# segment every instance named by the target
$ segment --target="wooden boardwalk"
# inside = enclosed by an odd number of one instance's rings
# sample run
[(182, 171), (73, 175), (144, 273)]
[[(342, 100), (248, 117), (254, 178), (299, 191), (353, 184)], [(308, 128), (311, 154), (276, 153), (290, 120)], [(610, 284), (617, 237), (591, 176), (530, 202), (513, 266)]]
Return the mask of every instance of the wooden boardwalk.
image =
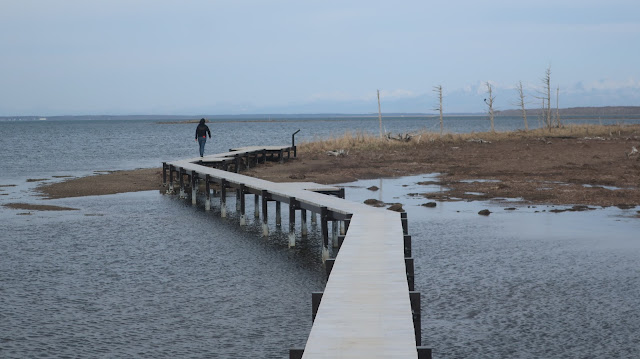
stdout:
[[(289, 205), (289, 246), (295, 246), (296, 211), (300, 212), (302, 232), (306, 232), (307, 211), (311, 212), (313, 221), (319, 214), (323, 241), (322, 256), (330, 273), (324, 292), (313, 294), (314, 322), (304, 349), (291, 349), (289, 358), (430, 358), (431, 351), (420, 346), (420, 312), (419, 293), (413, 292), (413, 263), (410, 252), (410, 237), (406, 232), (406, 216), (403, 224), (401, 214), (344, 200), (344, 189), (307, 182), (297, 183), (275, 183), (216, 168), (220, 159), (234, 159), (236, 172), (242, 165), (236, 159), (243, 158), (244, 166), (267, 159), (268, 155), (278, 154), (281, 161), (288, 149), (284, 146), (252, 147), (239, 148), (223, 154), (163, 163), (163, 180), (169, 179), (169, 192), (173, 192), (175, 174), (180, 184), (180, 194), (186, 197), (185, 184), (190, 183), (192, 190), (192, 202), (196, 204), (196, 189), (200, 180), (205, 182), (205, 208), (210, 209), (210, 184), (217, 184), (220, 188), (221, 215), (226, 216), (226, 189), (236, 190), (236, 208), (240, 213), (240, 224), (245, 225), (245, 194), (255, 195), (255, 216), (259, 216), (259, 197), (261, 201), (263, 234), (268, 236), (267, 203), (275, 200), (277, 213), (281, 202)], [(333, 222), (334, 233), (337, 229), (336, 223), (345, 223), (346, 234), (340, 237), (341, 245), (336, 259), (329, 259), (329, 235), (328, 222)], [(188, 182), (182, 179), (188, 176)]]

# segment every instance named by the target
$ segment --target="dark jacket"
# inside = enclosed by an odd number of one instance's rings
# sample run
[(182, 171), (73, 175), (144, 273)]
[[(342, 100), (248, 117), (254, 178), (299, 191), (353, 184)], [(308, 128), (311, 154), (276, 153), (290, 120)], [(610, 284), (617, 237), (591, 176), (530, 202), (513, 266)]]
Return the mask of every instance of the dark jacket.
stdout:
[(197, 139), (200, 137), (206, 137), (207, 133), (210, 139), (211, 137), (211, 133), (209, 127), (205, 124), (201, 122), (197, 127), (196, 129), (195, 138)]

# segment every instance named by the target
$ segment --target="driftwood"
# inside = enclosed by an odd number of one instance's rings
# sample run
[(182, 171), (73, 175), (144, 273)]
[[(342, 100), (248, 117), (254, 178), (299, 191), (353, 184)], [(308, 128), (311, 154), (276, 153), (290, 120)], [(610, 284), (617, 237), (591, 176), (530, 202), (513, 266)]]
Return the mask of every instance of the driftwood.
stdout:
[(633, 158), (631, 157), (636, 157), (637, 160), (640, 160), (640, 153), (635, 146), (632, 146), (632, 148), (630, 152), (625, 152), (626, 157), (629, 159)]
[(491, 142), (489, 141), (477, 138), (475, 139), (471, 139), (467, 140), (467, 142), (484, 143), (490, 144)]
[(349, 152), (342, 149), (338, 149), (340, 150), (328, 151), (327, 150), (327, 155), (339, 157), (347, 156)]
[(395, 140), (405, 142), (411, 141), (412, 135), (408, 133), (403, 134), (399, 134), (396, 136), (390, 133), (387, 133), (386, 135), (387, 139), (391, 140)]

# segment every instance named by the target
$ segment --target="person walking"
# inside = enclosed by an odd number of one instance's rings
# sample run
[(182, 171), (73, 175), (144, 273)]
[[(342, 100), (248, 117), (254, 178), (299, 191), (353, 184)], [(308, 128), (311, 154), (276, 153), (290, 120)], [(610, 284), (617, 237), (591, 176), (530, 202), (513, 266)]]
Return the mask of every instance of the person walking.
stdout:
[(200, 157), (203, 157), (206, 140), (206, 136), (208, 133), (209, 138), (211, 138), (211, 133), (209, 127), (205, 124), (205, 120), (203, 117), (196, 128), (195, 139), (199, 144)]

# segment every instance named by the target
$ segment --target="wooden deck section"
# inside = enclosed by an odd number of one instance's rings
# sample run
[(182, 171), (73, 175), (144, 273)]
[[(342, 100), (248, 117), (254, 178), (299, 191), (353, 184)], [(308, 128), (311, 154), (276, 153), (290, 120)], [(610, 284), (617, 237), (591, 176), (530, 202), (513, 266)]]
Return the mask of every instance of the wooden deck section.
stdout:
[[(314, 311), (314, 322), (304, 349), (291, 349), (290, 358), (430, 358), (430, 350), (420, 347), (420, 314), (419, 293), (411, 292), (413, 284), (413, 262), (407, 250), (406, 226), (402, 223), (401, 214), (344, 200), (344, 189), (308, 182), (286, 183), (275, 183), (211, 167), (210, 163), (219, 159), (256, 156), (256, 161), (268, 151), (280, 154), (282, 160), (283, 148), (251, 146), (233, 150), (227, 155), (223, 154), (163, 163), (164, 180), (169, 170), (169, 193), (173, 188), (174, 173), (179, 177), (181, 192), (184, 196), (184, 176), (188, 176), (192, 186), (192, 200), (195, 205), (197, 181), (206, 181), (206, 207), (210, 206), (209, 183), (218, 183), (222, 193), (220, 197), (221, 212), (224, 217), (227, 188), (235, 189), (237, 194), (236, 207), (240, 213), (240, 224), (243, 226), (245, 194), (255, 194), (256, 218), (258, 214), (258, 197), (262, 198), (262, 219), (264, 234), (268, 234), (266, 202), (273, 201), (289, 204), (290, 234), (295, 232), (296, 211), (301, 211), (303, 233), (306, 229), (306, 216), (307, 210), (320, 215), (323, 244), (323, 260), (328, 259), (327, 265), (332, 264), (329, 277), (319, 305)], [(328, 221), (346, 221), (347, 230), (336, 258), (329, 260)], [(295, 234), (290, 239), (290, 245), (295, 245)]]

